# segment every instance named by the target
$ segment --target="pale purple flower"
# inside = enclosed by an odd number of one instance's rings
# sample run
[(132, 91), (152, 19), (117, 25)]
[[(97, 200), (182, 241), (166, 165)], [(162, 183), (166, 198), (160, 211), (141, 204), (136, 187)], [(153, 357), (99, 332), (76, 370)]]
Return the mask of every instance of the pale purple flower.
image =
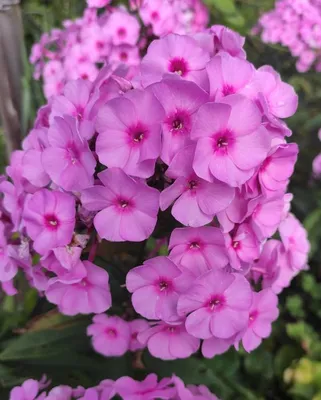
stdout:
[(89, 211), (99, 211), (94, 220), (94, 225), (100, 237), (112, 241), (141, 241), (147, 239), (153, 231), (156, 224), (159, 205), (159, 192), (155, 189), (149, 187), (140, 180), (135, 180), (129, 177), (120, 168), (110, 168), (98, 174), (99, 178), (103, 184), (94, 186), (83, 191), (81, 197), (82, 205)]
[(87, 140), (82, 137), (76, 123), (75, 119), (65, 115), (64, 118), (56, 117), (48, 131), (48, 136), (49, 146), (42, 152), (42, 163), (45, 170), (55, 184), (68, 191), (79, 191), (92, 185), (94, 181), (93, 175), (95, 171), (96, 161), (88, 145)]
[(72, 281), (69, 282), (62, 278), (52, 278), (51, 283), (49, 280), (49, 286), (45, 293), (48, 300), (52, 303), (58, 305), (60, 311), (66, 315), (75, 315), (79, 313), (84, 314), (96, 313), (96, 314), (104, 312), (111, 307), (111, 295), (109, 285), (109, 277), (107, 272), (101, 268), (88, 261), (84, 261), (83, 263), (86, 270), (86, 276), (81, 279), (76, 279), (76, 282)]
[(123, 400), (142, 400), (165, 399), (172, 399), (176, 393), (176, 389), (169, 386), (171, 379), (165, 378), (158, 382), (156, 374), (149, 374), (142, 382), (136, 381), (129, 377), (123, 377), (118, 379), (115, 383), (115, 390), (120, 396)]
[(267, 132), (261, 125), (261, 115), (259, 110), (253, 102), (241, 95), (235, 94), (222, 99), (220, 103), (208, 103), (202, 106), (198, 111), (191, 135), (192, 139), (198, 139), (197, 143), (193, 165), (194, 170), (198, 176), (210, 182), (215, 178), (232, 186), (239, 186), (247, 181), (255, 173), (255, 168), (261, 164), (270, 149), (270, 139)]
[(141, 65), (141, 78), (143, 86), (146, 87), (153, 83), (161, 81), (163, 77), (169, 74), (176, 74), (177, 76), (187, 80), (193, 81), (202, 87), (207, 88), (208, 83), (205, 68), (206, 65), (209, 60), (209, 56), (197, 43), (194, 39), (188, 36), (173, 34), (169, 34), (163, 38), (153, 41), (149, 47), (146, 55), (143, 59)]
[(72, 195), (56, 191), (50, 191), (46, 189), (41, 189), (34, 194), (29, 196), (24, 207), (23, 220), (28, 234), (33, 241), (34, 249), (42, 255), (54, 248), (66, 245), (70, 243), (74, 229), (75, 223), (75, 201)]
[(155, 163), (161, 152), (161, 124), (164, 114), (163, 108), (150, 90), (145, 91), (133, 90), (123, 96), (109, 101), (106, 106), (101, 109), (98, 115), (96, 127), (99, 134), (96, 143), (96, 151), (99, 158), (100, 162), (109, 167), (120, 167), (129, 175), (145, 178), (150, 177), (154, 172)]
[(179, 268), (167, 257), (161, 256), (147, 260), (144, 264), (129, 271), (126, 278), (126, 286), (128, 291), (132, 293), (132, 303), (135, 310), (145, 318), (157, 320), (161, 319), (167, 322), (175, 321), (178, 319), (176, 310), (177, 302), (181, 288), (180, 284), (177, 279), (181, 274)]
[(270, 336), (272, 328), (272, 322), (276, 320), (279, 314), (278, 307), (277, 308), (278, 298), (270, 289), (265, 289), (257, 293), (253, 293), (253, 301), (250, 310), (248, 325), (245, 331), (241, 335), (243, 346), (248, 353), (258, 347), (264, 338)]
[(93, 317), (93, 324), (89, 325), (87, 329), (87, 335), (92, 336), (92, 343), (94, 350), (98, 353), (110, 357), (121, 356), (128, 352), (130, 340), (130, 329), (128, 323), (119, 317), (117, 316), (111, 316), (109, 317), (105, 314), (100, 314)]
[(193, 170), (192, 165), (196, 146), (192, 144), (179, 151), (173, 159), (166, 173), (168, 177), (176, 179), (173, 184), (161, 192), (160, 199), (160, 209), (165, 210), (175, 201), (172, 210), (172, 215), (180, 222), (185, 225), (193, 227), (197, 227), (209, 224), (217, 213), (227, 208), (233, 199), (235, 190), (224, 183), (214, 179), (209, 182), (197, 176)]
[(224, 238), (220, 229), (212, 227), (203, 227), (199, 228), (179, 228), (174, 230), (171, 235), (169, 245), (170, 252), (169, 257), (175, 263), (181, 267), (190, 271), (197, 276), (198, 276), (212, 269), (217, 269), (225, 267), (229, 261), (225, 246)]
[(208, 94), (199, 87), (195, 83), (177, 79), (164, 79), (164, 80), (151, 86), (152, 91), (164, 108), (165, 112), (165, 117), (162, 126), (162, 148), (160, 156), (163, 162), (169, 165), (176, 153), (186, 145), (191, 143), (190, 134), (195, 118), (195, 114), (201, 105), (208, 101)]
[(165, 360), (171, 360), (183, 358), (187, 358), (197, 351), (200, 345), (200, 340), (197, 338), (187, 333), (184, 323), (171, 325), (161, 322), (138, 334), (138, 339), (140, 342), (147, 346), (149, 351), (152, 356)]
[(242, 330), (245, 326), (247, 322), (252, 301), (252, 291), (249, 283), (244, 276), (237, 274), (233, 274), (219, 270), (213, 270), (204, 274), (195, 280), (193, 286), (189, 288), (187, 292), (183, 294), (179, 297), (177, 309), (180, 316), (187, 316), (186, 325), (187, 332), (198, 338), (207, 339), (213, 336), (223, 339), (228, 339)]

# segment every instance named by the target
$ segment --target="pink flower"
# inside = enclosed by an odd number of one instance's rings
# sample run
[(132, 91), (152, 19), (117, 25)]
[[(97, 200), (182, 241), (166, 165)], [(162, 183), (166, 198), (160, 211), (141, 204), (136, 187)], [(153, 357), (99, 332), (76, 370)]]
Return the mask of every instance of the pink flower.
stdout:
[(197, 43), (193, 38), (186, 36), (174, 34), (170, 34), (161, 39), (153, 41), (149, 47), (146, 55), (143, 59), (141, 65), (141, 77), (143, 86), (146, 87), (153, 83), (161, 81), (164, 75), (175, 74), (187, 80), (193, 81), (202, 87), (207, 87), (205, 66), (209, 60), (209, 56)]
[(9, 400), (39, 400), (44, 399), (44, 395), (37, 397), (40, 389), (40, 386), (38, 381), (31, 379), (24, 381), (24, 383), (20, 386), (15, 387), (11, 390)]
[(209, 224), (217, 213), (227, 208), (233, 199), (235, 190), (224, 183), (214, 179), (210, 182), (205, 181), (195, 174), (192, 167), (193, 157), (194, 159), (195, 146), (192, 144), (179, 151), (172, 161), (166, 173), (166, 175), (177, 180), (170, 186), (161, 192), (160, 199), (160, 208), (163, 210), (167, 209), (174, 200), (175, 202), (172, 211), (172, 215), (181, 223), (188, 226), (197, 227)]
[(210, 84), (210, 94), (212, 99), (219, 100), (226, 96), (240, 92), (252, 79), (255, 70), (252, 64), (246, 60), (230, 56), (228, 53), (222, 53), (210, 59), (212, 60), (206, 66)]
[(272, 196), (281, 191), (284, 192), (288, 183), (289, 179), (293, 173), (295, 163), (297, 159), (298, 147), (294, 142), (289, 144), (283, 144), (273, 147), (268, 154), (267, 158), (263, 163), (258, 173), (259, 180), (263, 191), (267, 196)]
[(123, 44), (135, 45), (138, 41), (140, 30), (140, 26), (136, 18), (128, 13), (126, 10), (119, 9), (111, 13), (107, 21), (108, 31), (106, 28), (106, 32), (114, 45), (117, 46)]
[(177, 279), (182, 273), (175, 264), (167, 257), (160, 256), (146, 261), (143, 265), (130, 270), (126, 278), (126, 286), (129, 292), (133, 293), (132, 298), (132, 303), (136, 311), (144, 317), (153, 320), (161, 319), (168, 322), (177, 320), (177, 316), (176, 307), (180, 289), (179, 283)]
[(307, 232), (301, 224), (293, 214), (289, 214), (285, 220), (280, 224), (279, 229), (280, 234), (282, 242), (284, 246), (290, 267), (296, 270), (300, 270), (305, 268), (308, 260), (308, 254), (310, 250), (310, 244), (307, 237)]
[(199, 228), (184, 228), (174, 229), (170, 238), (169, 247), (170, 252), (169, 257), (176, 264), (190, 271), (197, 276), (208, 271), (208, 270), (222, 268), (227, 265), (228, 259), (223, 236), (220, 229), (212, 227), (203, 227)]
[(243, 48), (245, 42), (245, 38), (240, 35), (236, 32), (222, 25), (214, 25), (208, 30), (212, 33), (215, 50), (216, 53), (223, 51), (228, 53), (232, 56), (244, 59), (246, 58), (246, 54)]
[(276, 320), (279, 314), (277, 306), (278, 300), (276, 295), (269, 289), (265, 289), (257, 293), (253, 293), (253, 302), (250, 311), (248, 325), (244, 333), (241, 334), (243, 346), (248, 353), (259, 346), (263, 338), (267, 338), (271, 333), (271, 323)]
[(29, 181), (33, 185), (37, 187), (43, 187), (48, 185), (50, 181), (50, 178), (44, 169), (42, 162), (42, 155), (45, 148), (49, 146), (48, 139), (48, 130), (45, 128), (40, 128), (38, 129), (33, 129), (26, 138), (23, 143), (23, 147), (25, 151), (22, 160), (23, 171), (22, 172), (23, 177)]
[(170, 382), (171, 384), (171, 379), (167, 378), (162, 379), (158, 384), (157, 380), (157, 376), (154, 374), (149, 374), (143, 382), (136, 381), (129, 377), (123, 377), (119, 379), (115, 382), (115, 390), (123, 400), (142, 400), (165, 399), (170, 399), (174, 398), (177, 389), (169, 387)]
[(187, 333), (184, 323), (177, 325), (171, 325), (161, 322), (156, 325), (140, 333), (138, 337), (139, 341), (144, 344), (147, 345), (148, 349), (152, 356), (165, 360), (171, 360), (183, 358), (187, 358), (197, 351), (200, 345), (200, 340), (193, 336)]
[[(146, 91), (132, 90), (123, 96), (109, 101), (106, 106), (101, 109), (98, 116), (96, 128), (99, 133), (96, 144), (96, 149), (100, 162), (110, 167), (121, 167), (127, 174), (144, 178), (150, 177), (154, 173), (155, 161), (159, 157), (161, 149), (161, 124), (164, 112), (162, 107), (151, 91)], [(122, 111), (126, 108), (126, 114)]]
[(82, 138), (76, 125), (76, 120), (68, 116), (64, 116), (64, 118), (56, 117), (51, 127), (48, 132), (48, 139), (50, 147), (47, 147), (42, 154), (42, 162), (45, 170), (55, 184), (68, 191), (79, 191), (92, 185), (94, 181), (93, 176), (95, 169), (96, 161), (88, 145), (87, 140)]
[(216, 396), (211, 393), (206, 387), (202, 385), (198, 386), (193, 385), (189, 385), (185, 387), (184, 383), (181, 379), (176, 376), (173, 376), (173, 382), (177, 391), (177, 395), (174, 399), (181, 400), (219, 400)]
[(194, 284), (187, 291), (179, 297), (177, 309), (179, 315), (183, 316), (187, 315), (186, 324), (187, 332), (196, 337), (206, 339), (212, 336), (223, 339), (229, 338), (241, 331), (247, 323), (250, 308), (252, 301), (252, 291), (249, 283), (241, 274), (233, 274), (219, 270), (213, 270), (204, 274), (195, 280)]
[(191, 143), (190, 134), (195, 118), (195, 114), (199, 107), (208, 100), (208, 94), (199, 87), (195, 83), (177, 79), (164, 79), (164, 80), (151, 86), (151, 89), (164, 108), (165, 112), (165, 118), (162, 125), (162, 149), (160, 154), (162, 161), (169, 165), (176, 153), (186, 145)]
[(70, 243), (74, 229), (75, 223), (75, 200), (71, 195), (56, 191), (50, 191), (46, 189), (41, 189), (34, 194), (29, 196), (24, 207), (23, 218), (28, 234), (33, 241), (34, 249), (42, 255), (54, 248), (66, 245)]
[(155, 189), (149, 187), (140, 181), (129, 178), (120, 168), (110, 168), (98, 174), (99, 178), (105, 186), (97, 185), (87, 189), (82, 192), (81, 200), (84, 207), (90, 211), (101, 211), (94, 217), (94, 224), (99, 236), (111, 241), (141, 241), (147, 239), (153, 231), (156, 224), (157, 219), (159, 196), (159, 192)]
[(16, 260), (12, 257), (15, 253), (12, 245), (8, 245), (7, 240), (7, 236), (5, 230), (5, 226), (0, 220), (0, 282), (8, 282), (12, 280), (17, 273), (18, 269)]
[(49, 282), (49, 286), (45, 293), (48, 300), (53, 303), (59, 306), (60, 311), (66, 315), (75, 315), (79, 313), (83, 314), (98, 313), (102, 313), (111, 307), (111, 296), (109, 286), (109, 277), (107, 272), (103, 269), (95, 265), (88, 261), (84, 261), (83, 264), (86, 269), (86, 275), (84, 278), (69, 282), (61, 278), (54, 278)]
[(173, 31), (178, 26), (175, 26), (173, 4), (171, 4), (167, 1), (159, 0), (149, 0), (151, 1), (138, 0), (142, 3), (139, 9), (139, 14), (142, 19), (143, 23), (147, 26), (151, 25), (154, 34), (158, 36), (163, 36)]
[(104, 7), (110, 3), (112, 1), (110, 0), (87, 0), (87, 4), (89, 7), (100, 8)]
[(87, 329), (87, 335), (92, 336), (92, 344), (95, 351), (100, 354), (111, 357), (120, 356), (124, 355), (128, 351), (130, 340), (130, 329), (128, 323), (120, 318), (121, 317), (113, 316), (109, 317), (104, 314), (93, 316), (93, 324), (89, 325)]
[[(197, 114), (196, 121), (193, 127), (191, 135), (192, 139), (198, 139), (193, 166), (195, 171), (198, 176), (210, 182), (215, 178), (232, 186), (239, 186), (247, 181), (254, 173), (256, 168), (265, 159), (270, 147), (270, 139), (266, 131), (261, 125), (261, 115), (259, 110), (255, 104), (241, 95), (235, 94), (222, 99), (220, 103), (207, 103), (200, 108)], [(242, 123), (240, 123), (240, 117), (242, 114)]]
[(237, 336), (238, 335), (235, 335), (227, 339), (223, 339), (215, 337), (212, 337), (208, 339), (205, 339), (202, 344), (202, 353), (204, 357), (209, 358), (213, 358), (214, 356), (223, 354), (227, 351), (228, 351), (231, 346), (235, 344)]
[(231, 266), (235, 269), (241, 269), (243, 263), (251, 263), (255, 260), (259, 258), (260, 254), (260, 244), (257, 238), (250, 225), (246, 223), (239, 225), (235, 232), (231, 235), (225, 234), (227, 251), (230, 259)]
[(138, 339), (138, 335), (139, 337), (140, 333), (145, 331), (149, 328), (149, 324), (146, 320), (140, 319), (135, 319), (135, 320), (128, 322), (129, 328), (130, 328), (131, 336), (129, 347), (129, 350), (133, 352), (139, 350), (144, 349), (146, 344), (142, 344)]

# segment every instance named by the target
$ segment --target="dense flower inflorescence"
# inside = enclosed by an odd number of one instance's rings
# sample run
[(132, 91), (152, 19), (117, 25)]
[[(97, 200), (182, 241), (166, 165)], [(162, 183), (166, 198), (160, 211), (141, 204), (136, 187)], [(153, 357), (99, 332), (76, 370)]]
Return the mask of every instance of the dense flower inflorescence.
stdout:
[(147, 0), (131, 1), (129, 10), (124, 6), (117, 7), (112, 5), (110, 0), (87, 0), (88, 7), (84, 12), (83, 16), (75, 21), (65, 21), (62, 29), (54, 29), (50, 32), (42, 35), (40, 41), (33, 46), (30, 61), (35, 67), (34, 77), (38, 79), (42, 76), (44, 83), (44, 92), (47, 99), (62, 92), (64, 85), (68, 80), (81, 78), (92, 81), (98, 76), (100, 65), (107, 62), (115, 68), (122, 64), (126, 64), (129, 68), (125, 73), (127, 77), (133, 77), (148, 43), (156, 36), (163, 36), (174, 31), (180, 34), (193, 33), (204, 30), (208, 22), (208, 10), (200, 0)]
[(253, 28), (253, 33), (256, 34), (260, 33), (263, 41), (267, 43), (278, 43), (288, 48), (293, 56), (298, 58), (296, 65), (298, 72), (307, 72), (314, 64), (317, 71), (321, 71), (321, 60), (320, 56), (321, 42), (321, 4), (319, 0), (277, 0), (274, 9), (262, 15), (259, 20), (257, 26)]
[[(291, 132), (282, 119), (291, 116), (297, 109), (297, 97), (292, 87), (283, 82), (275, 70), (266, 65), (257, 69), (246, 59), (243, 37), (222, 26), (214, 26), (203, 33), (187, 35), (170, 34), (152, 42), (133, 80), (128, 80), (108, 66), (103, 67), (94, 83), (82, 79), (66, 83), (62, 94), (54, 97), (39, 112), (35, 126), (23, 143), (23, 150), (13, 154), (6, 176), (0, 183), (1, 199), (1, 250), (0, 279), (4, 288), (10, 295), (14, 290), (12, 283), (18, 270), (23, 270), (29, 282), (65, 315), (97, 313), (87, 332), (96, 351), (106, 356), (117, 356), (146, 347), (157, 358), (172, 359), (189, 357), (201, 347), (204, 357), (211, 357), (241, 343), (250, 352), (270, 335), (272, 322), (278, 317), (277, 296), (306, 265), (309, 246), (305, 230), (290, 212), (291, 194), (285, 193), (299, 152), (297, 145), (286, 141)], [(169, 255), (152, 257), (131, 265), (127, 270), (126, 289), (133, 295), (122, 317), (104, 315), (112, 303), (107, 272), (95, 264), (97, 245), (103, 246), (104, 242), (142, 242), (152, 237), (156, 226), (157, 239), (169, 244)], [(135, 312), (145, 319), (135, 319)], [(280, 239), (272, 238), (278, 231)]]
[(154, 400), (158, 399), (179, 400), (219, 400), (216, 396), (210, 392), (208, 388), (203, 385), (198, 386), (192, 385), (185, 386), (181, 379), (176, 376), (169, 378), (164, 378), (158, 382), (156, 374), (150, 374), (142, 381), (136, 381), (130, 377), (122, 377), (115, 381), (107, 379), (100, 382), (97, 386), (86, 389), (80, 386), (74, 389), (66, 385), (61, 385), (47, 390), (43, 390), (50, 384), (43, 378), (40, 382), (33, 379), (26, 380), (21, 386), (14, 387), (10, 394), (9, 400), (105, 400), (109, 400), (113, 398), (117, 395), (124, 400)]

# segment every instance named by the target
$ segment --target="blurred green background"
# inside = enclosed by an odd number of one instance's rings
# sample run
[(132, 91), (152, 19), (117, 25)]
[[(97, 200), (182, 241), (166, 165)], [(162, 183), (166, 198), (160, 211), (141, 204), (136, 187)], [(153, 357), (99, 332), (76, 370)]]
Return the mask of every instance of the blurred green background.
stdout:
[[(263, 44), (258, 37), (251, 36), (249, 32), (261, 13), (273, 7), (274, 0), (205, 0), (211, 11), (211, 23), (225, 24), (247, 36), (246, 48), (249, 60), (258, 67), (268, 63), (281, 73), (283, 79), (294, 86), (300, 97), (299, 111), (288, 121), (293, 133), (292, 140), (300, 144), (300, 155), (290, 189), (294, 196), (292, 209), (308, 230), (312, 246), (309, 271), (301, 273), (280, 296), (280, 317), (273, 327), (273, 335), (249, 355), (242, 351), (238, 353), (234, 350), (210, 360), (203, 360), (196, 357), (181, 361), (165, 362), (153, 359), (144, 353), (143, 359), (135, 359), (130, 355), (116, 359), (105, 359), (91, 352), (89, 340), (85, 335), (85, 328), (88, 323), (88, 318), (67, 318), (61, 316), (22, 281), (18, 284), (26, 289), (14, 298), (3, 297), (0, 313), (0, 398), (5, 399), (11, 386), (30, 376), (40, 377), (45, 371), (55, 384), (63, 383), (93, 385), (103, 378), (113, 378), (130, 373), (132, 365), (155, 372), (160, 376), (168, 376), (173, 372), (189, 383), (206, 384), (224, 400), (260, 400), (283, 400), (292, 399), (321, 400), (321, 245), (321, 184), (312, 178), (312, 160), (320, 152), (321, 148), (317, 133), (321, 125), (321, 75), (312, 71), (304, 74), (297, 73), (294, 60), (285, 48)], [(31, 125), (37, 110), (44, 102), (40, 82), (32, 81), (32, 67), (27, 63), (31, 45), (40, 38), (41, 33), (60, 26), (63, 19), (80, 16), (85, 5), (85, 0), (24, 0), (22, 4), (25, 33), (25, 75), (23, 79), (24, 127), (26, 132)], [(109, 271), (112, 277), (118, 271)], [(139, 377), (140, 371), (134, 374)]]

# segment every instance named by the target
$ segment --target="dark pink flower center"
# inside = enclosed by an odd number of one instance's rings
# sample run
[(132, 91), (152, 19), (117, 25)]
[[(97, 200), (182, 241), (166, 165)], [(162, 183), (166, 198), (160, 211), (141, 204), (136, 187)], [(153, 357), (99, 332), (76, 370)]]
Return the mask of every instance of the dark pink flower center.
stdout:
[(106, 334), (111, 338), (115, 338), (117, 337), (117, 333), (116, 329), (112, 328), (107, 328), (106, 330)]
[(120, 38), (125, 38), (127, 34), (127, 32), (125, 28), (123, 27), (122, 27), (118, 29), (117, 33)]
[(116, 205), (117, 205), (119, 210), (123, 212), (129, 211), (132, 208), (133, 204), (131, 200), (123, 198), (118, 198), (116, 201)]
[(154, 22), (159, 20), (159, 13), (157, 11), (153, 11), (151, 14), (151, 18)]
[(178, 118), (174, 120), (172, 124), (172, 128), (175, 130), (181, 130), (183, 127), (183, 122)]
[(163, 293), (169, 292), (172, 288), (172, 282), (165, 278), (160, 278), (156, 284), (156, 287), (157, 285), (159, 291)]
[(211, 297), (211, 299), (206, 303), (205, 307), (206, 306), (210, 312), (212, 312), (219, 311), (225, 304), (225, 297), (222, 295), (215, 295)]
[(119, 57), (121, 61), (126, 62), (128, 59), (128, 55), (127, 53), (123, 51), (123, 52), (120, 53)]
[(188, 65), (185, 59), (176, 57), (172, 59), (169, 64), (169, 71), (177, 74), (183, 77), (187, 74), (188, 70)]
[(191, 179), (188, 183), (188, 187), (190, 190), (194, 190), (198, 187), (198, 183), (197, 180), (192, 179), (192, 181)]
[(177, 332), (177, 328), (174, 326), (170, 326), (166, 328), (168, 332), (172, 333), (176, 333)]
[(227, 84), (223, 86), (222, 92), (223, 96), (229, 96), (227, 95), (233, 94), (237, 91), (236, 90), (232, 85), (229, 85)]
[(136, 340), (138, 335), (138, 332), (135, 332), (131, 334), (131, 336), (132, 340)]
[(83, 73), (82, 75), (81, 73), (81, 78), (85, 80), (87, 80), (89, 77), (87, 73)]
[(104, 48), (104, 43), (101, 41), (97, 41), (96, 44), (96, 48), (100, 50)]
[(137, 125), (130, 127), (127, 132), (128, 134), (129, 144), (133, 146), (133, 145), (137, 146), (142, 144), (142, 142), (144, 142), (148, 135), (148, 129), (141, 124), (137, 124)]
[(220, 137), (217, 141), (217, 147), (220, 148), (228, 146), (228, 139), (225, 137)]
[(249, 316), (249, 324), (250, 326), (253, 322), (254, 324), (254, 322), (258, 316), (258, 312), (259, 311), (255, 310), (251, 312)]
[(196, 250), (200, 249), (200, 245), (199, 242), (194, 241), (190, 244), (189, 248), (192, 249), (198, 249)]
[(52, 230), (54, 230), (58, 229), (59, 225), (59, 221), (57, 217), (53, 214), (48, 214), (44, 216), (45, 223), (46, 227)]
[(232, 244), (232, 246), (235, 250), (240, 248), (240, 242), (238, 241), (233, 241)]
[(79, 151), (75, 145), (73, 144), (75, 143), (70, 143), (67, 147), (67, 152), (69, 161), (73, 164), (76, 164), (80, 156)]

